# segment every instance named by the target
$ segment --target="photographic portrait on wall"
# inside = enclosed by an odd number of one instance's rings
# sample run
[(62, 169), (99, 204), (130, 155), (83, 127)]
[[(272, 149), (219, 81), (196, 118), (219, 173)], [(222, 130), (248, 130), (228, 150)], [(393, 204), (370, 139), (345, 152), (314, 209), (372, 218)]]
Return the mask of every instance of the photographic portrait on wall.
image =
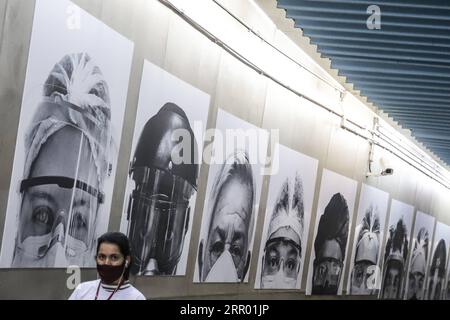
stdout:
[(414, 213), (414, 207), (399, 201), (392, 199), (388, 223), (386, 232), (387, 232), (382, 265), (382, 277), (381, 288), (379, 294), (379, 299), (384, 299), (393, 300), (402, 299), (403, 295), (403, 291), (406, 275), (406, 271), (409, 254), (409, 248), (411, 237), (411, 232)]
[(310, 259), (306, 292), (307, 295), (333, 295), (342, 294), (344, 271), (344, 267), (347, 259), (348, 241), (351, 226), (354, 207), (357, 188), (357, 182), (351, 179), (324, 168), (321, 184), (318, 205), (315, 220), (314, 234)]
[(432, 242), (435, 223), (435, 218), (418, 210), (416, 217), (413, 234), (411, 250), (409, 261), (407, 276), (405, 280), (404, 293), (404, 298), (407, 300), (422, 300), (425, 298), (426, 284), (426, 279), (432, 247)]
[(434, 235), (433, 253), (430, 257), (428, 267), (427, 284), (425, 296), (425, 300), (443, 300), (446, 283), (447, 266), (450, 242), (450, 227), (442, 222), (437, 222)]
[(131, 273), (135, 275), (152, 276), (157, 275), (166, 276), (185, 275), (193, 218), (196, 202), (203, 147), (203, 140), (209, 109), (210, 96), (205, 93), (145, 60), (142, 78), (127, 181), (121, 225), (121, 231), (129, 236), (132, 252)]
[[(252, 254), (256, 223), (263, 179), (263, 164), (257, 154), (263, 154), (265, 159), (267, 153), (268, 139), (268, 132), (261, 129), (219, 108), (217, 119), (216, 129), (225, 140), (230, 139), (225, 132), (232, 130), (252, 132), (259, 142), (255, 153), (251, 151), (250, 147), (255, 145), (241, 139), (230, 141), (224, 141), (216, 136), (214, 141), (213, 152), (215, 160), (210, 166), (197, 255), (196, 267), (194, 275), (194, 282), (232, 283), (247, 282)], [(217, 150), (223, 146), (228, 146), (223, 150)]]
[[(16, 146), (0, 260), (2, 267), (27, 268), (66, 267), (73, 264), (82, 267), (95, 266), (96, 238), (107, 230), (115, 175), (130, 74), (133, 49), (132, 43), (69, 1), (37, 0), (36, 5)], [(69, 23), (70, 14), (78, 14), (80, 24), (75, 27)]]
[(270, 176), (270, 180), (262, 238), (260, 246), (255, 285), (255, 289), (300, 289), (304, 265), (315, 186), (317, 174), (318, 161), (315, 159), (288, 148), (282, 145), (278, 145), (279, 159), (278, 171)]
[(347, 288), (347, 294), (352, 295), (376, 295), (378, 292), (375, 284), (381, 281), (379, 273), (377, 269), (380, 265), (381, 246), (383, 239), (387, 210), (389, 198), (389, 194), (366, 184), (362, 184), (362, 186), (355, 227), (353, 246), (350, 262), (349, 274)]

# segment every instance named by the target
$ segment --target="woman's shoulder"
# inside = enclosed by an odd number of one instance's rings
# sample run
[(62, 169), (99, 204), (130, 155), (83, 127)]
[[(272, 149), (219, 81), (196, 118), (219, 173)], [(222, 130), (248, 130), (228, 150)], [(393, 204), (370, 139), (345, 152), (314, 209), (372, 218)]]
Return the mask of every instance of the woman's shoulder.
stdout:
[(94, 280), (92, 281), (88, 281), (80, 283), (75, 289), (69, 298), (69, 300), (78, 300), (89, 299), (94, 295), (100, 281), (101, 280)]
[(98, 284), (99, 286), (100, 280), (98, 279), (96, 280), (88, 281), (80, 283), (77, 287), (76, 290), (88, 290), (88, 289), (93, 287), (97, 288)]
[(134, 300), (147, 300), (143, 294), (136, 288), (132, 285), (131, 284), (129, 288), (132, 294)]

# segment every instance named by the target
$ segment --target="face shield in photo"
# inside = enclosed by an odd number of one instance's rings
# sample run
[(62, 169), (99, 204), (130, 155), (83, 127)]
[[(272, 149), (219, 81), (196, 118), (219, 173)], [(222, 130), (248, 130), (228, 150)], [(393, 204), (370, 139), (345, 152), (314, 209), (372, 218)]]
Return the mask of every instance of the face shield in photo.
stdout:
[(315, 258), (313, 264), (312, 294), (321, 294), (336, 295), (339, 289), (345, 256), (349, 227), (349, 211), (346, 199), (339, 193), (335, 193), (324, 210), (324, 212), (320, 219), (314, 245)]
[(313, 287), (312, 294), (326, 294), (333, 295), (337, 294), (342, 273), (343, 265), (342, 257), (338, 248), (339, 247), (335, 241), (328, 241), (324, 245), (324, 251), (322, 255), (314, 261), (313, 280)]
[(45, 141), (34, 161), (28, 178), (21, 181), (20, 190), (22, 197), (22, 204), (19, 216), (19, 226), (13, 265), (17, 267), (64, 267), (68, 265), (87, 265), (92, 260), (95, 234), (95, 230), (98, 208), (104, 200), (104, 194), (99, 189), (98, 173), (90, 143), (96, 140), (92, 137), (88, 137), (83, 131), (71, 125), (66, 125), (56, 132)]
[(358, 241), (356, 245), (356, 251), (354, 259), (354, 265), (351, 276), (350, 294), (357, 295), (362, 295), (375, 294), (376, 289), (374, 289), (375, 285), (377, 279), (372, 279), (376, 272), (375, 267), (377, 266), (380, 243), (379, 239), (380, 233), (380, 228), (379, 217), (377, 208), (370, 206), (366, 211), (359, 229), (358, 237)]
[(428, 250), (429, 244), (429, 236), (428, 232), (425, 228), (421, 228), (418, 233), (417, 238), (414, 243), (414, 247), (412, 253), (410, 268), (408, 276), (408, 283), (407, 300), (421, 300), (424, 298), (425, 284), (425, 278), (426, 274)]
[(436, 248), (432, 259), (430, 268), (430, 272), (428, 276), (428, 290), (427, 294), (428, 300), (440, 300), (442, 297), (442, 292), (444, 288), (445, 282), (445, 269), (447, 254), (447, 247), (444, 240), (442, 238), (438, 243)]
[(381, 295), (381, 299), (387, 299), (391, 300), (396, 299), (401, 299), (403, 296), (402, 290), (403, 290), (405, 270), (405, 262), (408, 256), (409, 245), (408, 236), (408, 231), (402, 216), (396, 223), (391, 225), (389, 229), (389, 233), (385, 249)]
[[(198, 149), (196, 138), (192, 130), (187, 116), (183, 109), (174, 103), (168, 102), (162, 106), (160, 110), (146, 122), (140, 134), (130, 166), (129, 178), (133, 180), (133, 186), (129, 199), (127, 211), (128, 235), (132, 249), (131, 273), (139, 275), (175, 275), (179, 261), (183, 253), (185, 237), (188, 231), (190, 218), (190, 205), (196, 191), (199, 167), (195, 159)], [(176, 153), (180, 145), (184, 146), (179, 153)], [(175, 155), (181, 155), (181, 159), (176, 159)]]
[(390, 300), (395, 299), (399, 299), (401, 294), (401, 288), (403, 281), (403, 270), (404, 264), (402, 259), (392, 259), (387, 262), (385, 267), (385, 271), (383, 280), (382, 299), (388, 299)]
[(130, 222), (128, 232), (133, 248), (131, 273), (142, 275), (150, 275), (161, 274), (170, 275), (174, 272), (183, 248), (184, 239), (189, 223), (190, 208), (189, 201), (195, 190), (186, 180), (165, 171), (144, 167), (134, 168), (133, 176), (138, 187), (133, 191), (129, 205)]

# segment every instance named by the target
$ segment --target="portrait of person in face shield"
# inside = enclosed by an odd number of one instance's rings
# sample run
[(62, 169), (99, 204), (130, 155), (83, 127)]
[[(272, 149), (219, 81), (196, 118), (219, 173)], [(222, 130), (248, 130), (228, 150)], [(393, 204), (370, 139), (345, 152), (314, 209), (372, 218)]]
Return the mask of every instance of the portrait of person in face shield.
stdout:
[(92, 258), (95, 252), (95, 233), (97, 217), (100, 206), (104, 202), (103, 185), (108, 172), (108, 161), (111, 139), (110, 124), (111, 114), (109, 89), (100, 69), (86, 53), (65, 55), (53, 68), (43, 86), (43, 96), (35, 113), (25, 138), (25, 166), (20, 188), (22, 199), (18, 220), (18, 228), (12, 265), (14, 267), (63, 267), (69, 265), (92, 266)]
[(356, 251), (354, 259), (354, 265), (351, 274), (350, 294), (357, 295), (368, 295), (377, 293), (375, 288), (369, 288), (370, 277), (377, 271), (373, 268), (378, 265), (378, 258), (380, 242), (380, 224), (378, 211), (376, 207), (370, 206), (366, 211), (360, 226), (357, 238)]
[(429, 234), (426, 228), (421, 228), (418, 233), (414, 246), (412, 253), (411, 262), (410, 268), (408, 276), (408, 287), (407, 300), (421, 300), (424, 298), (426, 270), (428, 258), (429, 238)]
[(320, 218), (316, 237), (314, 243), (315, 258), (313, 262), (312, 294), (322, 295), (323, 294), (336, 295), (338, 291), (342, 275), (343, 265), (345, 258), (349, 227), (349, 211), (346, 199), (339, 193), (335, 193), (326, 207), (323, 214)]
[[(190, 217), (190, 199), (196, 193), (199, 167), (195, 159), (197, 151), (197, 143), (188, 119), (184, 111), (173, 103), (166, 103), (155, 116), (148, 120), (141, 133), (130, 168), (130, 176), (134, 182), (134, 187), (128, 205), (128, 233), (131, 243), (133, 255), (133, 261), (131, 267), (132, 274), (143, 275), (174, 275), (182, 252), (186, 233), (188, 229)], [(187, 144), (190, 150), (183, 150), (191, 155), (187, 157), (183, 156), (186, 161), (177, 161), (171, 157), (174, 150), (183, 141), (174, 139), (174, 132), (184, 131), (183, 138), (189, 140)]]
[(448, 273), (447, 276), (447, 281), (445, 290), (444, 295), (444, 299), (446, 300), (450, 300), (450, 276)]
[(295, 289), (297, 286), (298, 275), (301, 265), (304, 212), (303, 195), (303, 187), (301, 179), (297, 172), (293, 183), (288, 177), (282, 186), (282, 189), (274, 207), (270, 222), (262, 260), (261, 285), (262, 289)]
[(408, 231), (402, 217), (395, 225), (391, 225), (385, 250), (383, 271), (381, 293), (381, 299), (401, 299), (406, 264), (405, 264), (408, 254)]
[(249, 266), (251, 253), (249, 246), (254, 218), (255, 186), (253, 173), (247, 153), (243, 151), (237, 151), (228, 158), (215, 178), (210, 196), (209, 220), (207, 225), (208, 231), (206, 239), (201, 239), (198, 252), (199, 280), (203, 282), (243, 282)]
[(100, 279), (79, 284), (69, 298), (69, 300), (145, 300), (145, 296), (130, 283), (129, 279), (131, 260), (131, 250), (128, 238), (123, 233), (117, 232), (108, 232), (99, 237), (97, 244), (97, 249), (95, 257), (97, 268), (97, 272)]
[(436, 248), (433, 256), (431, 262), (430, 271), (428, 277), (428, 283), (427, 300), (438, 300), (442, 299), (442, 292), (444, 287), (445, 281), (445, 276), (447, 253), (447, 247), (444, 240), (440, 239)]

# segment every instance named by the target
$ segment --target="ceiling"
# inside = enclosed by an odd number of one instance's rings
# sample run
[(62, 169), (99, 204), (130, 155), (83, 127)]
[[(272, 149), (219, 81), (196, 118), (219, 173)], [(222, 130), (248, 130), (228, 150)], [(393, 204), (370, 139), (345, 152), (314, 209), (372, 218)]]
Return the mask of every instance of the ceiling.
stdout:
[[(332, 68), (338, 69), (341, 76), (345, 76), (350, 84), (378, 108), (387, 113), (404, 128), (410, 129), (414, 137), (444, 162), (450, 166), (450, 4), (450, 0), (281, 0), (277, 0), (278, 7), (286, 10), (286, 17), (295, 20), (295, 28), (301, 28), (304, 35), (310, 38), (311, 43), (316, 45), (322, 56), (330, 59)], [(371, 14), (366, 12), (370, 5), (378, 5), (381, 11), (381, 29), (368, 29), (367, 21)]]

